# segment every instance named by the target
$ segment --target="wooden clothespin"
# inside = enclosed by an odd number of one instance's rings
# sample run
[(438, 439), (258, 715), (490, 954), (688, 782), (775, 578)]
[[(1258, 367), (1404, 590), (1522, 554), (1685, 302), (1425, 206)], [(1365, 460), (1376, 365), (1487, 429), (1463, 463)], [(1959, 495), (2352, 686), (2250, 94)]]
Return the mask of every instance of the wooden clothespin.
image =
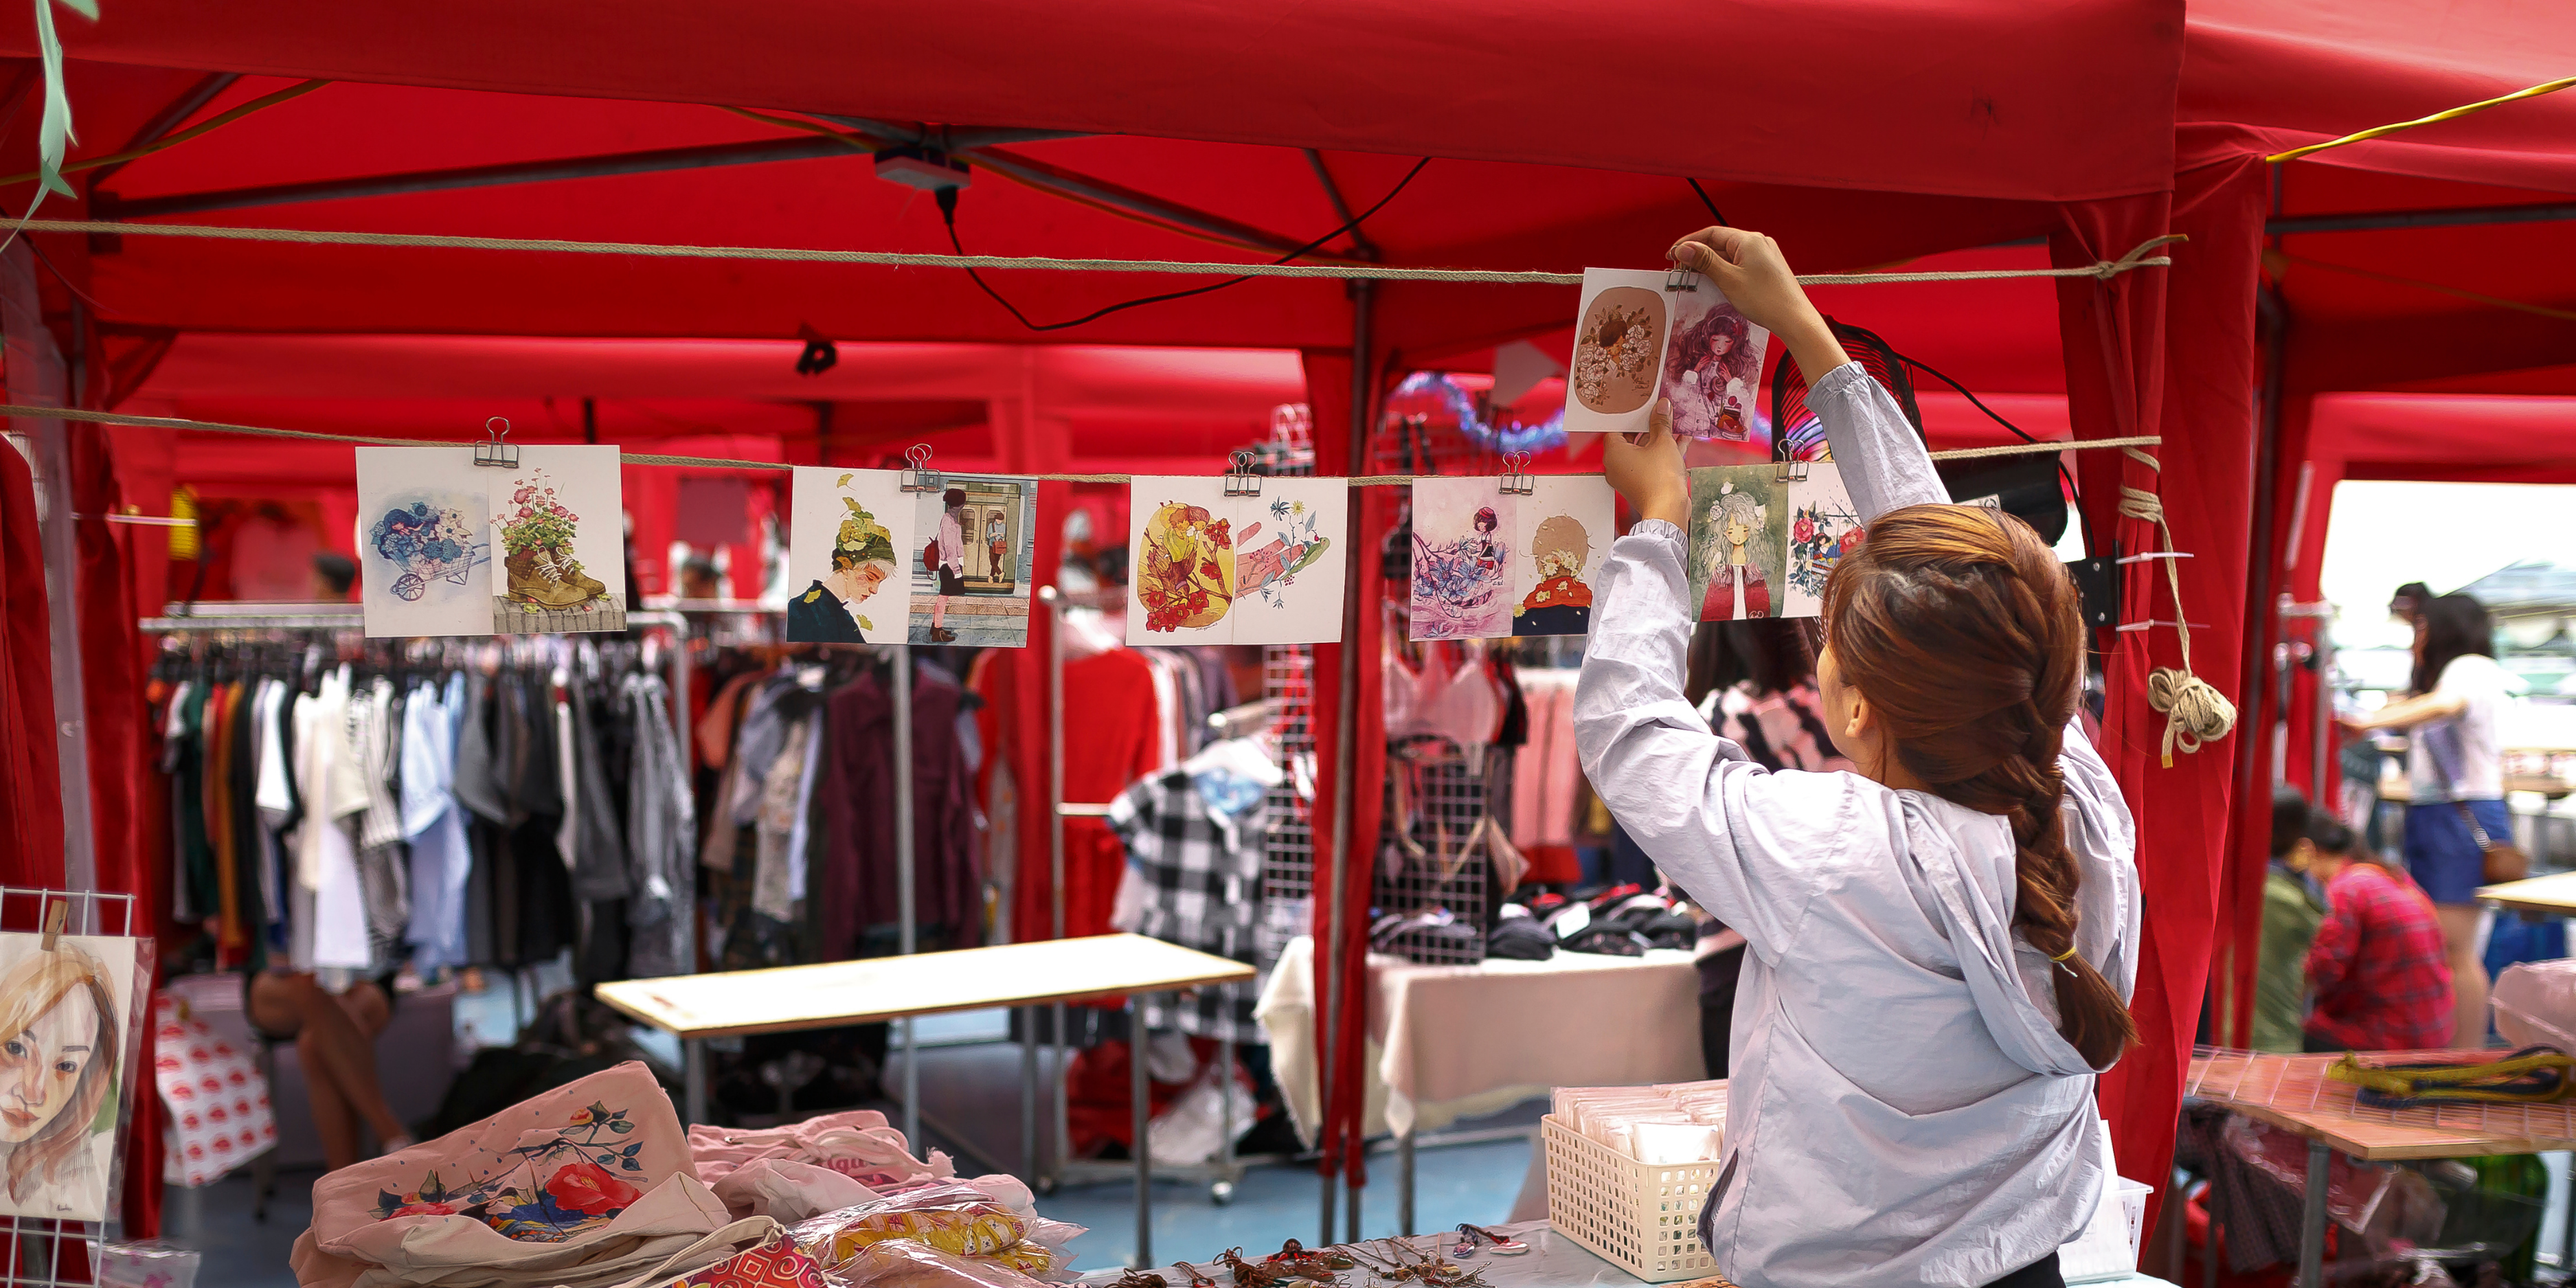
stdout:
[(49, 953), (56, 951), (59, 937), (65, 924), (69, 905), (67, 900), (48, 900), (43, 926), (42, 950)]

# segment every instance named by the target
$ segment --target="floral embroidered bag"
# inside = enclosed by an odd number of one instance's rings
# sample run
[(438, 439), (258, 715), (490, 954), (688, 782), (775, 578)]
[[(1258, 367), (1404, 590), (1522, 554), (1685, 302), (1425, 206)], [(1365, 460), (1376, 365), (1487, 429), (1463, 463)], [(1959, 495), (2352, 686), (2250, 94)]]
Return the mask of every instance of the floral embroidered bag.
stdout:
[(295, 1263), (300, 1284), (444, 1284), (459, 1288), (517, 1283), (614, 1283), (726, 1224), (725, 1207), (694, 1177), (685, 1136), (667, 1096), (645, 1065), (631, 1061), (530, 1099), (439, 1139), (331, 1173), (314, 1184), (314, 1226), (298, 1241)]

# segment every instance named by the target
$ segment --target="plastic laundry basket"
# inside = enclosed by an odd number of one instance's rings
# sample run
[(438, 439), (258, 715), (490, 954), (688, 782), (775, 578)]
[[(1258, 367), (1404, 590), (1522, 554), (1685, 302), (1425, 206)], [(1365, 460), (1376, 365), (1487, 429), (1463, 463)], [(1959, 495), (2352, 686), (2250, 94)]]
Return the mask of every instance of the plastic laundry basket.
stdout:
[(1699, 1215), (1720, 1174), (1722, 1163), (1642, 1164), (1566, 1126), (1553, 1113), (1542, 1119), (1542, 1140), (1546, 1152), (1549, 1218), (1554, 1229), (1647, 1283), (1666, 1283), (1718, 1273), (1713, 1258), (1701, 1245), (1696, 1233)]

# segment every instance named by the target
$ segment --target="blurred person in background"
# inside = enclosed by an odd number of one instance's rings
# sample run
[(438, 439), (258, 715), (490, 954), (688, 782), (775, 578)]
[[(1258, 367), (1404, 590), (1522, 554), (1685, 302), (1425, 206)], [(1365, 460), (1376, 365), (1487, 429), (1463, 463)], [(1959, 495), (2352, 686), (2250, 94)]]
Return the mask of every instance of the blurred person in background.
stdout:
[(2264, 1052), (2297, 1053), (2304, 1049), (2302, 1033), (2308, 987), (2304, 964), (2326, 910), (2325, 898), (2310, 878), (2305, 841), (2313, 808), (2304, 794), (2294, 787), (2276, 783), (2256, 974), (2252, 1048)]
[(2388, 607), (2391, 619), (2407, 624), (2410, 628), (2417, 624), (2420, 618), (2422, 607), (2435, 597), (2426, 584), (2419, 581), (2405, 584), (2394, 592)]
[(2375, 853), (2360, 845), (2349, 827), (2325, 810), (2313, 810), (2293, 854), (2324, 885), (2329, 907), (2306, 958), (2305, 970), (2316, 999), (2305, 1024), (2304, 1049), (2311, 1052), (2420, 1050), (2475, 1041), (2483, 1032), (2483, 1019), (2472, 1037), (2454, 1036), (2452, 967), (2443, 929), (2430, 902), (2405, 874), (2386, 867)]
[(2492, 621), (2484, 607), (2468, 595), (2450, 594), (2424, 601), (2418, 610), (2411, 694), (2370, 713), (2341, 718), (2347, 730), (2363, 733), (2381, 729), (2406, 730), (2410, 805), (2405, 815), (2404, 858), (2413, 882), (2434, 903), (2447, 948), (2454, 1001), (2455, 1045), (2478, 1046), (2485, 1032), (2488, 977), (2476, 953), (2480, 912), (2475, 892), (2484, 882), (2484, 851), (2477, 832), (2500, 844), (2512, 841), (2512, 820), (2504, 802), (2501, 724), (2509, 698), (2507, 674), (2494, 658)]

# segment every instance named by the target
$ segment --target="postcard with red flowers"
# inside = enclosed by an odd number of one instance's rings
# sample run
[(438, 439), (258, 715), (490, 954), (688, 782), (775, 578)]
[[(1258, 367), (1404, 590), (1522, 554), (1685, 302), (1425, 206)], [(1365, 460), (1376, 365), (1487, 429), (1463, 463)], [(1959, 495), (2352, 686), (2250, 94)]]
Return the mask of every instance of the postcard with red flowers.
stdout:
[(643, 1141), (630, 1138), (636, 1127), (625, 1111), (594, 1102), (565, 1114), (562, 1125), (529, 1131), (485, 1166), (468, 1166), (447, 1177), (432, 1169), (410, 1192), (379, 1191), (376, 1202), (377, 1218), (461, 1215), (475, 1217), (510, 1238), (538, 1242), (563, 1242), (610, 1221), (636, 1201), (653, 1178), (644, 1175)]
[(1263, 479), (1259, 496), (1227, 496), (1222, 478), (1139, 476), (1131, 484), (1129, 605), (1126, 632), (1129, 644), (1275, 644), (1329, 642), (1340, 639), (1347, 556), (1341, 549), (1347, 517), (1347, 486), (1339, 479)]

